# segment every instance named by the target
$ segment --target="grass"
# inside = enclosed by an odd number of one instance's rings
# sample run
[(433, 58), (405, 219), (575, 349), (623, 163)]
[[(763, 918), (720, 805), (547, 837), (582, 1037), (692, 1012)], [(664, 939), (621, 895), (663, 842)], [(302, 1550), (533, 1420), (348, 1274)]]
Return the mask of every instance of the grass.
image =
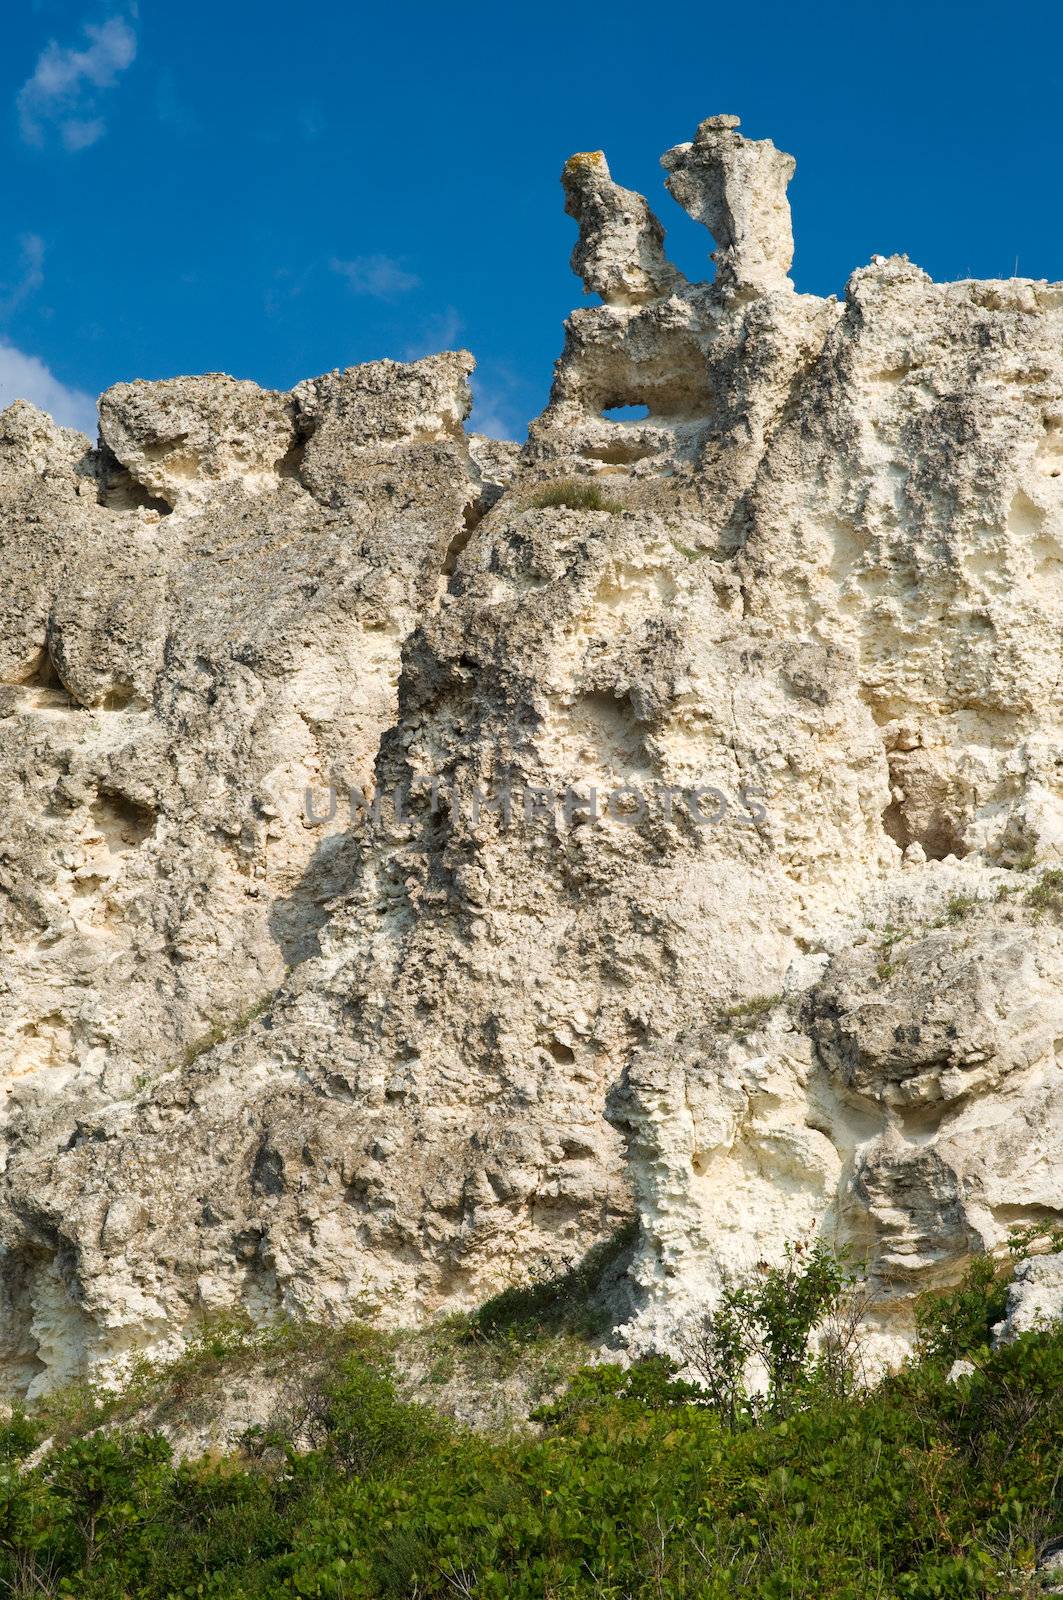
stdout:
[[(945, 901), (940, 915), (933, 920), (904, 928), (888, 924), (881, 931), (875, 947), (880, 958), (875, 972), (880, 981), (886, 981), (898, 971), (902, 961), (893, 957), (894, 948), (904, 941), (916, 939), (929, 932), (957, 925), (964, 921), (981, 906), (990, 902), (978, 895), (959, 892), (950, 895)], [(1001, 901), (1017, 890), (1008, 886), (998, 889), (995, 899)]]
[(537, 509), (560, 508), (581, 511), (598, 511), (616, 515), (623, 511), (621, 503), (605, 496), (597, 483), (589, 479), (568, 478), (554, 481), (543, 485), (530, 494), (527, 504)]
[(898, 928), (892, 925), (886, 925), (876, 947), (880, 958), (876, 970), (876, 975), (880, 982), (886, 982), (899, 969), (901, 962), (892, 958), (893, 948), (899, 943), (912, 936), (914, 930)]
[(126, 1371), (120, 1386), (78, 1378), (47, 1393), (33, 1412), (43, 1434), (60, 1446), (99, 1427), (122, 1427), (147, 1416), (153, 1427), (172, 1422), (180, 1428), (201, 1422), (216, 1413), (238, 1379), (254, 1375), (259, 1384), (264, 1376), (296, 1363), (305, 1377), (331, 1369), (349, 1353), (379, 1356), (388, 1349), (385, 1337), (360, 1322), (335, 1329), (286, 1319), (256, 1325), (247, 1314), (234, 1312), (206, 1315), (184, 1349), (171, 1360), (159, 1362), (139, 1356)]
[(448, 1316), (420, 1331), (393, 1335), (392, 1349), (402, 1377), (403, 1392), (410, 1397), (430, 1397), (433, 1405), (451, 1415), (477, 1416), (482, 1427), (522, 1427), (532, 1409), (555, 1394), (586, 1362), (589, 1349), (605, 1338), (615, 1321), (612, 1300), (637, 1238), (637, 1224), (632, 1220), (589, 1251), (583, 1259), (559, 1274), (544, 1274), (500, 1292), (475, 1311)]
[(1024, 895), (1025, 903), (1038, 914), (1049, 912), (1058, 913), (1063, 910), (1063, 868), (1049, 868), (1042, 872), (1036, 884), (1030, 887)]
[(394, 1365), (406, 1399), (430, 1396), (434, 1406), (446, 1413), (477, 1414), (482, 1404), (485, 1422), (511, 1424), (552, 1394), (586, 1362), (590, 1346), (606, 1335), (614, 1321), (609, 1302), (609, 1284), (623, 1272), (637, 1236), (637, 1224), (630, 1221), (565, 1271), (505, 1290), (471, 1313), (449, 1315), (423, 1328), (382, 1332), (361, 1321), (334, 1328), (286, 1319), (257, 1324), (243, 1312), (204, 1315), (184, 1351), (163, 1363), (139, 1357), (125, 1372), (120, 1386), (78, 1379), (49, 1392), (34, 1410), (39, 1435), (60, 1447), (99, 1428), (172, 1426), (179, 1435), (213, 1420), (240, 1383), (272, 1384), (278, 1406), (291, 1414), (314, 1414), (322, 1393), (349, 1358)]
[(766, 1017), (770, 1012), (783, 1002), (784, 997), (780, 992), (755, 996), (724, 1009), (716, 1014), (716, 1020), (719, 1025), (741, 1034), (753, 1031)]
[(965, 921), (981, 906), (993, 903), (1001, 904), (1018, 894), (1036, 916), (1046, 912), (1063, 913), (1063, 869), (1053, 868), (1043, 871), (1036, 884), (1024, 890), (1021, 884), (1000, 884), (991, 898), (959, 892), (951, 894), (945, 901), (941, 914), (932, 921), (908, 928), (887, 925), (882, 930), (876, 946), (880, 958), (876, 967), (876, 976), (880, 982), (886, 982), (900, 969), (902, 962), (893, 956), (894, 947), (903, 941), (914, 939), (927, 932), (957, 925)]
[(976, 909), (980, 902), (977, 896), (959, 893), (950, 896), (946, 901), (942, 920), (944, 924), (953, 925), (964, 920)]
[(274, 998), (274, 991), (262, 996), (234, 1018), (217, 1020), (206, 1034), (192, 1042), (186, 1049), (183, 1057), (184, 1065), (191, 1065), (201, 1056), (221, 1043), (239, 1034), (268, 1010)]

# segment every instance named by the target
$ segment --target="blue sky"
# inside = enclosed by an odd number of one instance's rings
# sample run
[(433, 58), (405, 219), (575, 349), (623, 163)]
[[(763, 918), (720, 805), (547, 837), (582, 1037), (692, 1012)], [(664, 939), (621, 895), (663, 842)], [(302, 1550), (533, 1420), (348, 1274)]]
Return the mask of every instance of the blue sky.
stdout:
[(710, 113), (737, 112), (748, 136), (769, 137), (796, 156), (794, 278), (800, 290), (841, 292), (849, 272), (878, 252), (904, 251), (936, 278), (1021, 275), (1063, 279), (1063, 209), (1060, 202), (1063, 11), (1057, 0), (781, 3), (575, 6), (423, 3), (294, 5), (273, 0), (100, 0), (28, 0), (6, 7), (0, 74), (0, 215), (0, 405), (23, 393), (68, 421), (91, 422), (93, 396), (115, 380), (221, 370), (279, 388), (335, 366), (466, 345), (478, 359), (476, 423), (518, 436), (545, 400), (565, 314), (582, 296), (567, 266), (575, 227), (564, 215), (558, 173), (573, 150), (605, 148), (615, 179), (645, 192), (666, 225), (673, 257), (688, 274), (708, 277), (710, 240), (665, 194), (657, 157)]

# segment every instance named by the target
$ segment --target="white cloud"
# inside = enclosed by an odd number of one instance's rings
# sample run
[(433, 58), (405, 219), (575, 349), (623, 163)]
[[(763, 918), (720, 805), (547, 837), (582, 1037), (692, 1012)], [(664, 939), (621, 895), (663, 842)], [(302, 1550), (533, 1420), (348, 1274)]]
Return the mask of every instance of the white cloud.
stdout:
[(417, 276), (405, 270), (397, 260), (382, 254), (375, 254), (357, 257), (351, 260), (331, 259), (330, 269), (344, 277), (353, 293), (383, 299), (392, 299), (419, 286), (420, 281)]
[(403, 346), (402, 355), (403, 360), (416, 360), (458, 347), (459, 338), (464, 328), (463, 320), (454, 307), (448, 307), (444, 312), (433, 315), (424, 322), (422, 335)]
[(467, 427), (493, 438), (523, 441), (527, 433), (527, 401), (521, 381), (501, 362), (490, 366), (490, 375), (486, 376), (480, 371), (474, 373), (471, 382), (474, 400), (473, 410)]
[(63, 384), (43, 361), (0, 340), (0, 411), (19, 399), (24, 399), (50, 414), (60, 426), (76, 428), (95, 439), (97, 425), (95, 400), (86, 393)]
[(113, 16), (98, 26), (87, 24), (83, 30), (88, 42), (84, 48), (63, 47), (52, 39), (38, 58), (33, 74), (21, 88), (16, 101), (23, 139), (32, 144), (43, 145), (48, 129), (54, 125), (66, 150), (74, 152), (94, 144), (105, 133), (105, 122), (96, 113), (97, 92), (112, 88), (120, 75), (135, 59), (137, 44), (135, 32), (122, 16)]
[(20, 236), (19, 241), (20, 253), (19, 276), (15, 282), (0, 284), (0, 316), (7, 316), (44, 283), (43, 267), (45, 248), (43, 239), (36, 234), (28, 233)]
[(527, 430), (526, 424), (518, 424), (509, 413), (499, 409), (492, 400), (474, 389), (474, 404), (472, 414), (466, 426), (471, 430), (497, 440), (523, 440)]
[(103, 136), (106, 126), (102, 118), (91, 119), (71, 118), (63, 122), (60, 129), (62, 143), (67, 151), (76, 152), (89, 147)]

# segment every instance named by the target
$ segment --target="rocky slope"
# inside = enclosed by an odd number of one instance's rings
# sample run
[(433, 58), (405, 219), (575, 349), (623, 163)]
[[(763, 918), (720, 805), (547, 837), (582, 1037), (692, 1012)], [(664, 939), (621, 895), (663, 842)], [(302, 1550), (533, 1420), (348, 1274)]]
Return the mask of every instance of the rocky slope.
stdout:
[(937, 285), (902, 257), (855, 271), (842, 302), (795, 293), (786, 188), (794, 161), (717, 116), (663, 158), (669, 190), (716, 241), (713, 282), (689, 284), (666, 258), (662, 226), (641, 197), (614, 184), (601, 153), (573, 157), (564, 172), (567, 208), (581, 229), (572, 264), (601, 302), (572, 313), (549, 404), (520, 452), (464, 433), (471, 359), (462, 353), (335, 372), (280, 395), (219, 376), (117, 386), (102, 397), (97, 447), (19, 403), (0, 417), (2, 878), (0, 1010), (6, 1065), (0, 1380), (32, 1392), (133, 1349), (170, 1350), (207, 1309), (415, 1320), (576, 1259), (638, 1211), (627, 1338), (652, 1343), (731, 1275), (815, 1230), (851, 1244), (869, 1260), (881, 1350), (903, 1349), (917, 1292), (956, 1279), (970, 1253), (999, 1248), (1012, 1226), (1063, 1213), (1063, 944), (1052, 865), (1063, 853), (1063, 731), (1058, 690), (1063, 621), (1063, 286), (1015, 280)]

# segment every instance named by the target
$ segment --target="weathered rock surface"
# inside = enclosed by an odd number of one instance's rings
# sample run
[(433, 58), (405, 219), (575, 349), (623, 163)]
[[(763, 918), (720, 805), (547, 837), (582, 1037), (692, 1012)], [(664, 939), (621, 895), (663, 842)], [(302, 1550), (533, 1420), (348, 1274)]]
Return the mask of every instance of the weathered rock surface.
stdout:
[[(581, 227), (573, 265), (604, 302), (572, 313), (549, 404), (521, 450), (466, 435), (468, 357), (373, 363), (274, 394), (219, 376), (119, 386), (103, 397), (98, 448), (19, 404), (0, 417), (1, 781), (5, 791), (0, 1012), (7, 1066), (0, 1375), (11, 1390), (44, 1385), (140, 1346), (168, 1349), (204, 1311), (238, 1304), (337, 1319), (368, 1308), (400, 1321), (461, 1304), (578, 1256), (638, 1210), (629, 1338), (656, 1340), (730, 1276), (815, 1229), (867, 1254), (883, 1353), (904, 1348), (915, 1294), (958, 1278), (970, 1253), (1000, 1248), (1013, 1225), (1063, 1213), (1063, 932), (1044, 871), (1063, 856), (1063, 287), (1022, 281), (939, 284), (899, 257), (856, 271), (841, 303), (794, 292), (786, 189), (793, 159), (715, 117), (664, 158), (673, 195), (715, 233), (716, 281), (691, 285), (668, 263), (660, 221), (594, 154), (565, 167), (566, 205)], [(537, 505), (543, 485), (574, 478), (601, 491), (603, 511)], [(347, 786), (385, 798), (377, 818), (347, 811)], [(638, 422), (602, 413), (644, 405)]]
[(1004, 1320), (993, 1329), (995, 1344), (1010, 1343), (1024, 1334), (1042, 1331), (1063, 1320), (1063, 1255), (1051, 1254), (1033, 1257), (1019, 1264), (1009, 1285)]

